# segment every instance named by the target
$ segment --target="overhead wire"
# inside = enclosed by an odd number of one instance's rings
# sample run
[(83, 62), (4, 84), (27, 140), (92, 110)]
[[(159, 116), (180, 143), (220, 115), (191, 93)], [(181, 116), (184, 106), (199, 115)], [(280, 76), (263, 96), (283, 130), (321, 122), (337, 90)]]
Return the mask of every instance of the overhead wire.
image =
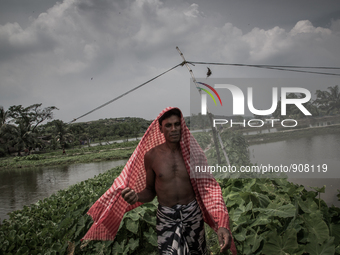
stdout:
[(340, 74), (335, 73), (321, 72), (310, 71), (304, 70), (299, 70), (289, 69), (287, 68), (304, 69), (325, 69), (340, 70), (340, 67), (322, 67), (302, 66), (291, 66), (271, 65), (260, 65), (242, 64), (224, 63), (208, 62), (190, 61), (186, 61), (189, 63), (194, 65), (194, 64), (215, 65), (240, 66), (238, 67), (251, 67), (267, 69), (296, 72), (305, 73), (319, 74), (326, 75), (340, 76)]
[(195, 64), (205, 64), (218, 65), (222, 65), (239, 66), (258, 67), (271, 67), (290, 68), (301, 68), (320, 69), (340, 69), (340, 67), (330, 67), (322, 66), (318, 67), (314, 66), (301, 66), (283, 65), (260, 65), (250, 64), (232, 63), (228, 63), (214, 62), (210, 62), (192, 61), (187, 61), (188, 63)]
[(141, 84), (126, 92), (107, 102), (101, 105), (86, 113), (82, 115), (77, 118), (76, 118), (69, 122), (67, 123), (69, 124), (76, 121), (77, 120), (95, 111), (100, 109), (105, 106), (117, 100), (138, 89), (152, 81), (172, 70), (183, 64), (184, 63), (180, 63), (173, 67), (156, 76), (149, 80)]
[(222, 65), (229, 66), (250, 67), (268, 69), (272, 70), (287, 71), (304, 73), (308, 73), (326, 75), (340, 76), (340, 74), (335, 73), (321, 72), (301, 70), (294, 70), (297, 69), (319, 69), (336, 70), (340, 70), (340, 67), (330, 67), (322, 66), (318, 67), (312, 66), (300, 66), (278, 65), (254, 65), (250, 64), (230, 63), (208, 62), (192, 61), (188, 61), (184, 59), (182, 54), (184, 61), (167, 70), (147, 81), (118, 96), (111, 100), (74, 119), (67, 124), (69, 124), (76, 121), (81, 118), (84, 117), (93, 112), (100, 109), (105, 106), (119, 99), (140, 88), (170, 71), (180, 66), (186, 65), (193, 79), (194, 83), (197, 88), (196, 80), (193, 76), (192, 71), (188, 65), (189, 64), (196, 65), (194, 64), (205, 65)]

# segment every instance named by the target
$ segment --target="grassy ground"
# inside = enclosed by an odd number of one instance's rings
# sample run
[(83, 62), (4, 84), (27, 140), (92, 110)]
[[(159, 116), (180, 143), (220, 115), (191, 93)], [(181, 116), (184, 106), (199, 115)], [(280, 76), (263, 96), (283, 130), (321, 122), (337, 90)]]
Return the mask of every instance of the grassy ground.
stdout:
[(0, 170), (13, 168), (36, 167), (54, 165), (58, 165), (78, 163), (86, 163), (90, 162), (111, 160), (120, 159), (125, 159), (130, 157), (138, 143), (138, 141), (132, 141), (123, 143), (115, 144), (80, 148), (67, 150), (65, 155), (63, 155), (62, 150), (58, 150), (41, 154), (32, 154), (32, 155), (17, 157), (19, 156), (13, 157), (13, 156), (0, 159)]

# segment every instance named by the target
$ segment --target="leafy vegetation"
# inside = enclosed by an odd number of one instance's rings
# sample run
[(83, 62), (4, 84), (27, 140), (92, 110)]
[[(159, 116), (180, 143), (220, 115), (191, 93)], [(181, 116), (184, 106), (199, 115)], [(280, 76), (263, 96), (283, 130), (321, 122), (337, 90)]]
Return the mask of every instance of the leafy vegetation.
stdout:
[(328, 208), (324, 201), (316, 197), (319, 192), (306, 191), (303, 186), (293, 184), (284, 179), (230, 179), (223, 190), (232, 223), (234, 236), (240, 254), (339, 254), (340, 250), (340, 209), (333, 206)]

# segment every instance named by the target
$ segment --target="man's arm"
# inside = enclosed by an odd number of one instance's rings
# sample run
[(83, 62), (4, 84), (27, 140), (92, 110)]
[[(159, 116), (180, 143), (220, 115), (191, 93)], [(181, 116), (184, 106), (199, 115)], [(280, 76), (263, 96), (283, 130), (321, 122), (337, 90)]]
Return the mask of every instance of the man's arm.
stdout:
[(126, 188), (122, 191), (122, 196), (126, 202), (127, 202), (132, 205), (133, 204), (137, 202), (143, 202), (141, 203), (151, 202), (154, 198), (156, 196), (155, 187), (155, 174), (151, 166), (152, 166), (152, 151), (150, 151), (145, 154), (144, 159), (144, 163), (146, 171), (146, 188), (138, 194), (133, 190), (129, 188), (130, 187)]

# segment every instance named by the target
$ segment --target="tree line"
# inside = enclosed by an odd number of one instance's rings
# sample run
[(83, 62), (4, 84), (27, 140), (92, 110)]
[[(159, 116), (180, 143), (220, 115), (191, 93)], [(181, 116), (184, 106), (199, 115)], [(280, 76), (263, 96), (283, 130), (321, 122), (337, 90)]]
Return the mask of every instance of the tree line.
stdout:
[(115, 139), (126, 139), (133, 137), (138, 137), (146, 131), (151, 122), (141, 118), (120, 118), (102, 119), (94, 121), (68, 124), (59, 119), (53, 119), (53, 112), (59, 108), (52, 106), (43, 108), (41, 104), (34, 104), (27, 107), (20, 105), (15, 105), (10, 107), (6, 110), (0, 105), (0, 156), (4, 156), (13, 153), (20, 155), (23, 153), (28, 154), (33, 150), (39, 151), (44, 150), (54, 150), (64, 148), (68, 148), (85, 144), (90, 145), (90, 142), (107, 143)]

